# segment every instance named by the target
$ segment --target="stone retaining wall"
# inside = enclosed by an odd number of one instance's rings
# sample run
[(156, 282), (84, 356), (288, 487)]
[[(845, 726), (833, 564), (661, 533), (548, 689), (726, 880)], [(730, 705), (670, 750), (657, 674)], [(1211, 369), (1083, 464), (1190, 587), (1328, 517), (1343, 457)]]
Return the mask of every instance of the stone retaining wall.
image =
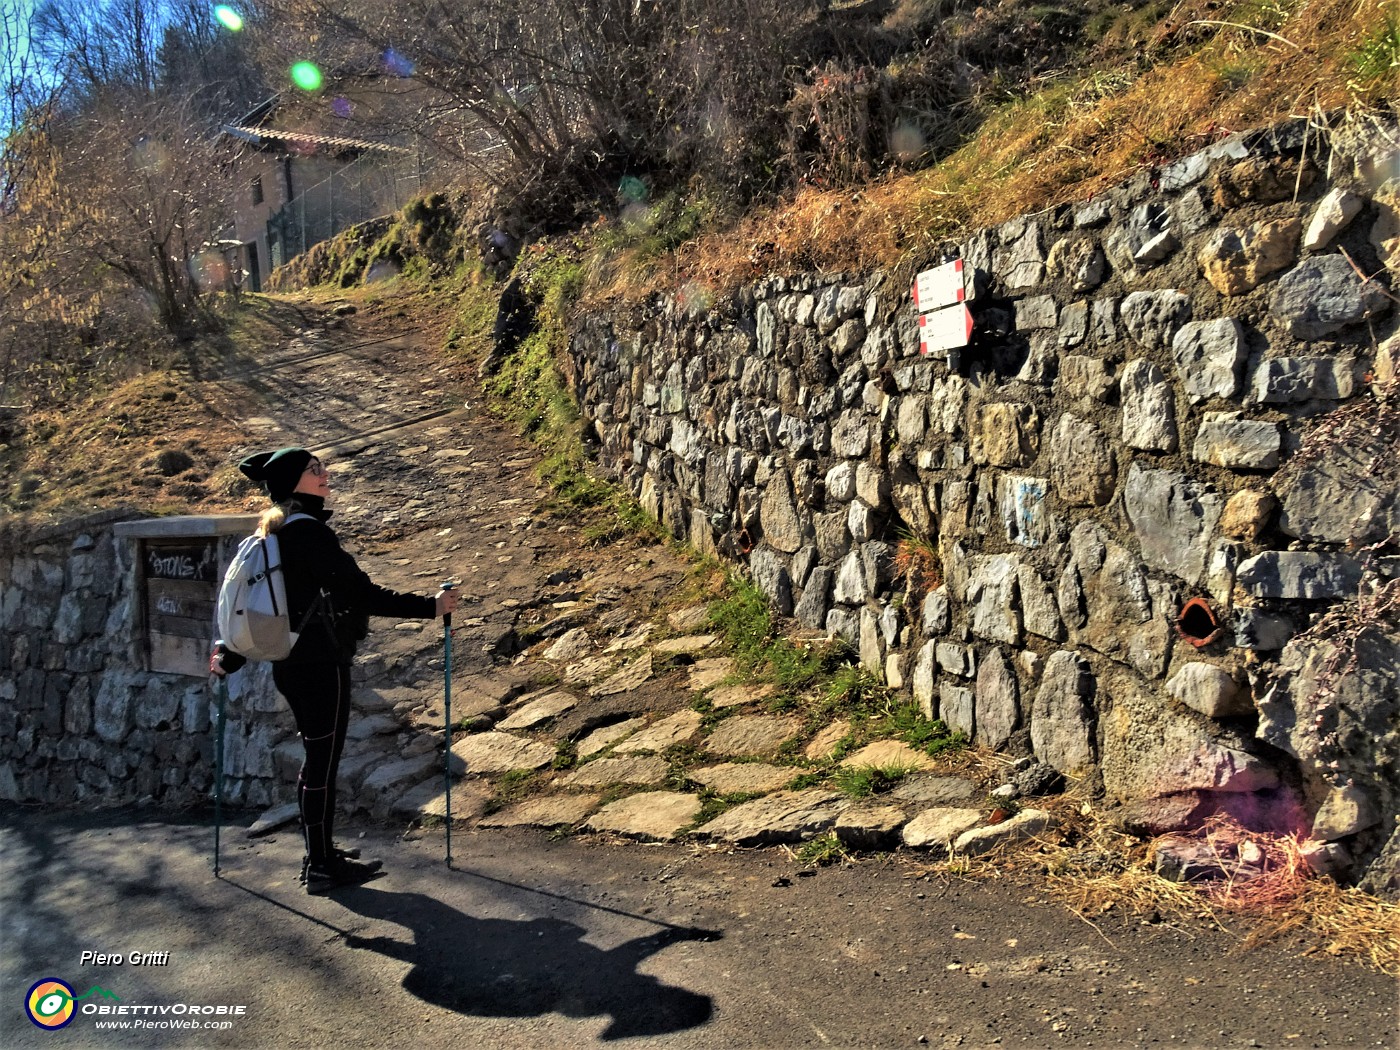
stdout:
[[(1129, 826), (1152, 831), (1185, 826), (1220, 811), (1310, 834), (1317, 864), (1394, 879), (1399, 641), (1394, 618), (1363, 630), (1357, 594), (1388, 579), (1399, 529), (1396, 409), (1379, 401), (1400, 356), (1389, 284), (1400, 250), (1400, 186), (1396, 128), (1354, 127), (1326, 133), (1302, 123), (1229, 139), (1096, 198), (981, 230), (948, 251), (975, 273), (973, 345), (937, 357), (921, 356), (909, 272), (768, 277), (716, 301), (695, 286), (636, 308), (583, 318), (571, 340), (567, 369), (603, 462), (674, 535), (744, 566), (780, 612), (851, 641), (866, 667), (987, 747), (1035, 755), (1103, 792)], [(1188, 598), (1206, 605), (1183, 620)]]
[[(83, 802), (102, 804), (157, 803), (164, 807), (192, 806), (209, 800), (213, 780), (215, 695), (205, 677), (149, 672), (140, 623), (135, 539), (117, 537), (120, 525), (142, 517), (130, 512), (111, 512), (31, 532), (10, 532), (0, 540), (0, 800), (62, 805)], [(262, 663), (233, 678), (234, 695), (225, 712), (225, 798), (232, 804), (261, 806), (291, 797), (292, 785), (285, 771), (274, 768), (279, 744), (299, 750), (291, 717), (271, 685), (269, 666)], [(240, 535), (221, 537), (221, 566)]]

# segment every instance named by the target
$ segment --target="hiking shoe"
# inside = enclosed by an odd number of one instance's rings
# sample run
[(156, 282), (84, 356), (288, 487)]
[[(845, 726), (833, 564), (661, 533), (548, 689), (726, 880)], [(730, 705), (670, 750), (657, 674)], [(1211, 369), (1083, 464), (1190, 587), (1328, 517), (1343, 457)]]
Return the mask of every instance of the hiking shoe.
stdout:
[[(361, 852), (358, 847), (344, 849), (338, 846), (332, 846), (332, 857), (345, 860), (360, 860)], [(304, 884), (307, 878), (307, 872), (310, 865), (310, 856), (304, 855), (299, 881)], [(360, 862), (376, 871), (383, 867), (383, 861), (377, 858), (369, 858)]]
[(340, 857), (333, 857), (325, 862), (310, 864), (304, 869), (307, 894), (313, 895), (323, 894), (338, 888), (362, 884), (379, 877), (383, 874), (378, 864), (368, 864)]

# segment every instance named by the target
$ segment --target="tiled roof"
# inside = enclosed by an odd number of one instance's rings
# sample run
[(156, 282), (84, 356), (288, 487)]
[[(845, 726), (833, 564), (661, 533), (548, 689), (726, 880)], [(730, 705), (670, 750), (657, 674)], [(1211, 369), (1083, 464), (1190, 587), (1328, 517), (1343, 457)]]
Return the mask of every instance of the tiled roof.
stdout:
[(281, 131), (265, 128), (224, 125), (224, 132), (254, 144), (271, 141), (295, 145), (300, 144), (331, 147), (335, 149), (353, 149), (405, 153), (412, 152), (406, 149), (388, 144), (336, 136), (319, 135), (292, 131)]

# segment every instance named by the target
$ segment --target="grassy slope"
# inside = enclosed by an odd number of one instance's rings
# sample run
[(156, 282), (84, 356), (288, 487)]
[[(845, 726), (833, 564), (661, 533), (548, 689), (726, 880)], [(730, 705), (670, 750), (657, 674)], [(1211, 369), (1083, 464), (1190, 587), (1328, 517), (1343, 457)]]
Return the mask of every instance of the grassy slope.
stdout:
[[(1123, 6), (1113, 18), (1099, 20), (1084, 65), (978, 101), (980, 131), (951, 156), (916, 173), (892, 173), (855, 191), (802, 190), (790, 199), (692, 236), (707, 212), (697, 204), (662, 212), (650, 227), (628, 229), (605, 221), (548, 249), (544, 269), (574, 266), (584, 277), (569, 292), (590, 301), (635, 297), (659, 287), (686, 287), (708, 296), (765, 273), (800, 269), (849, 270), (923, 262), (937, 246), (980, 226), (1090, 195), (1138, 171), (1191, 152), (1225, 134), (1304, 114), (1329, 124), (1361, 112), (1395, 110), (1400, 30), (1393, 0), (1151, 0)], [(186, 370), (140, 374), (65, 409), (28, 417), (21, 438), (0, 446), (0, 505), (12, 512), (66, 513), (125, 503), (165, 510), (238, 505), (247, 492), (227, 467), (227, 451), (243, 438), (232, 418), (226, 384), (196, 378)], [(352, 293), (365, 301), (413, 295), (415, 316), (456, 312), (456, 326), (444, 334), (446, 351), (477, 359), (486, 352), (494, 289), (460, 263), (462, 252), (451, 245), (436, 252), (434, 281), (414, 258), (403, 278)], [(289, 329), (293, 308), (274, 299), (249, 297), (226, 333), (195, 348), (207, 370), (236, 369), (251, 347)], [(424, 208), (385, 227), (409, 249), (434, 247), (448, 215)], [(562, 410), (553, 397), (526, 412), (527, 428)], [(520, 363), (532, 369), (549, 350), (538, 346)], [(316, 296), (347, 295), (337, 287), (326, 287)]]
[[(610, 276), (589, 289), (595, 298), (632, 297), (658, 285), (693, 282), (716, 293), (764, 273), (805, 269), (848, 271), (922, 260), (941, 244), (968, 231), (1062, 203), (1088, 198), (1141, 170), (1190, 153), (1231, 133), (1304, 115), (1329, 124), (1369, 111), (1395, 112), (1400, 72), (1400, 17), (1392, 0), (1186, 0), (1173, 4), (1124, 5), (1118, 21), (1107, 25), (1082, 69), (1058, 72), (998, 101), (981, 100), (982, 123), (976, 136), (939, 163), (915, 173), (892, 173), (854, 192), (805, 190), (780, 205), (754, 211), (730, 226), (690, 240), (673, 252), (650, 255), (643, 245), (598, 271)], [(1165, 9), (1161, 21), (1143, 24), (1144, 16)]]

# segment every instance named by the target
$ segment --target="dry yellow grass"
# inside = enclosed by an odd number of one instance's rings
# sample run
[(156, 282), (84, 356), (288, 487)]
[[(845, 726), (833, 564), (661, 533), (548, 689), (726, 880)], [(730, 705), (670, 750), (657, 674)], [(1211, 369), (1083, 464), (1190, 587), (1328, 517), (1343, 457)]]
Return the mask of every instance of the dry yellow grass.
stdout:
[[(1297, 837), (1251, 832), (1228, 818), (1215, 818), (1196, 836), (1219, 858), (1228, 875), (1220, 879), (1182, 883), (1169, 881), (1155, 874), (1149, 862), (1153, 845), (1143, 844), (1095, 821), (1081, 822), (1072, 848), (1047, 846), (1045, 855), (1051, 894), (1086, 921), (1115, 909), (1181, 924), (1205, 922), (1240, 938), (1242, 949), (1285, 936), (1302, 942), (1302, 954), (1322, 953), (1360, 961), (1385, 974), (1400, 977), (1400, 906), (1311, 874), (1303, 860)], [(1233, 861), (1241, 844), (1249, 842), (1264, 855), (1257, 874), (1240, 875)]]

